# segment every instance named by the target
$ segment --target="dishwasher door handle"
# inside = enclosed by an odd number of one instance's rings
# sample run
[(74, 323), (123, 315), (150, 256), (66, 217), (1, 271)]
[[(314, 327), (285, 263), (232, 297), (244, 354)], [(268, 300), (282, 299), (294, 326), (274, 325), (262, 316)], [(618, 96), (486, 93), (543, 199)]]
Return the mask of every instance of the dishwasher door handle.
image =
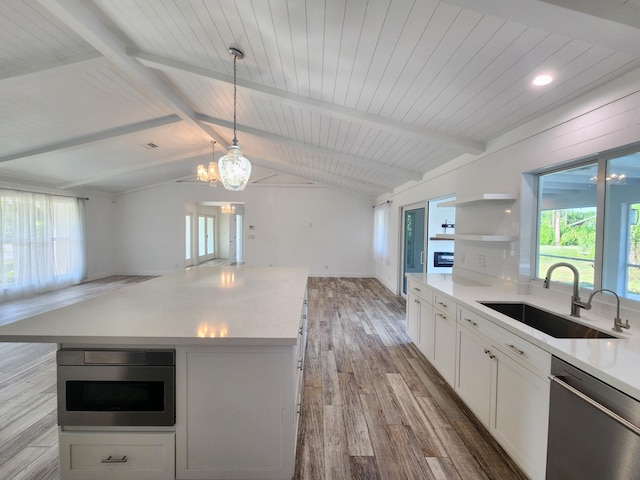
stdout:
[(562, 378), (554, 375), (548, 375), (550, 380), (580, 398), (606, 415), (637, 435), (640, 436), (640, 427), (637, 426), (586, 395), (562, 380)]

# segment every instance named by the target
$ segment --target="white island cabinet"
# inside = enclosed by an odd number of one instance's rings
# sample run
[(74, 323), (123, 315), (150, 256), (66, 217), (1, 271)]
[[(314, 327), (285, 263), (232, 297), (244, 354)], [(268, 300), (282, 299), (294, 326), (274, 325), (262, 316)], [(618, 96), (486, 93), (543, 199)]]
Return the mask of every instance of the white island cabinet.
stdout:
[(175, 349), (176, 426), (118, 427), (84, 425), (59, 427), (60, 463), (60, 480), (77, 479), (179, 479), (253, 479), (290, 480), (294, 473), (297, 427), (301, 410), (304, 356), (307, 328), (306, 269), (261, 267), (219, 267), (201, 266), (154, 279), (88, 300), (0, 327), (0, 341), (55, 343), (66, 349)]

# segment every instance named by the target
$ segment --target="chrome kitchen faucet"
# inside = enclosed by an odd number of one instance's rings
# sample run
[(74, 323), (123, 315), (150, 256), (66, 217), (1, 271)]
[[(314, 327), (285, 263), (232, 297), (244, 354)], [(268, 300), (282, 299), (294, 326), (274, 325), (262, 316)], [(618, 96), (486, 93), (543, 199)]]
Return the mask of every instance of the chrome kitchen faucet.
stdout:
[(574, 265), (564, 262), (559, 262), (550, 266), (547, 271), (544, 281), (543, 288), (549, 289), (551, 274), (557, 267), (568, 267), (573, 273), (574, 278), (573, 281), (573, 290), (571, 300), (571, 305), (570, 316), (576, 317), (580, 317), (580, 308), (584, 308), (588, 309), (585, 303), (582, 302), (579, 296), (579, 273)]

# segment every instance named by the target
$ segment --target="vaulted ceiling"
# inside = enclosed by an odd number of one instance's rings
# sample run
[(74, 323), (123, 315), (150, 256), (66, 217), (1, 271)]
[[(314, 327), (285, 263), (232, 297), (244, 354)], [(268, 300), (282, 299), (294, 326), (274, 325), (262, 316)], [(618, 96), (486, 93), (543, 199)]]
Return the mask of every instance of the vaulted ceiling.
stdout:
[[(244, 50), (245, 58), (238, 61), (238, 142), (255, 167), (249, 186), (279, 183), (321, 184), (372, 196), (387, 192), (464, 153), (481, 154), (488, 141), (640, 66), (640, 0), (543, 1), (531, 0), (135, 0), (0, 0), (0, 180), (67, 189), (95, 189), (116, 193), (169, 182), (195, 182), (195, 165), (211, 160), (213, 139), (216, 159), (223, 154), (233, 138), (233, 62), (228, 47)], [(547, 87), (531, 88), (531, 79), (540, 71), (551, 71), (557, 80)]]

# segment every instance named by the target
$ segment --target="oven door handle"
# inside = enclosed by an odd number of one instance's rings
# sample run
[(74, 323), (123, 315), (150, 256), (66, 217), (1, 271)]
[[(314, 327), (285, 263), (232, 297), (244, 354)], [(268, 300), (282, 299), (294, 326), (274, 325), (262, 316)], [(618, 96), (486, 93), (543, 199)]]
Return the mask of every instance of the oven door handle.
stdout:
[(128, 459), (126, 455), (124, 455), (120, 457), (114, 457), (110, 455), (110, 456), (105, 459), (101, 459), (101, 463), (125, 463), (129, 460)]
[(591, 398), (562, 380), (562, 378), (554, 375), (549, 375), (549, 380), (550, 380), (586, 402), (620, 424), (634, 433), (640, 436), (640, 428)]

